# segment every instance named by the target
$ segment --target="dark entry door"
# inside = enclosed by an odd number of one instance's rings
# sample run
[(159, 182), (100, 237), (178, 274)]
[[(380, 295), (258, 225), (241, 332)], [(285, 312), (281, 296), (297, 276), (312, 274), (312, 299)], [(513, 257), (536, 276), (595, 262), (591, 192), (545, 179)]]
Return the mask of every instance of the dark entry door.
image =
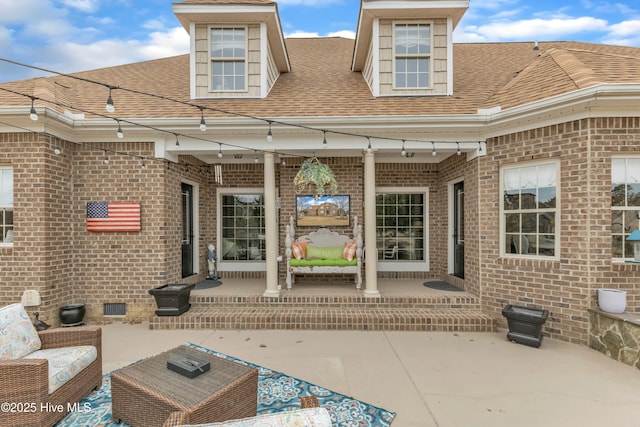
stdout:
[(454, 256), (454, 276), (461, 278), (464, 278), (464, 185), (463, 181), (458, 183), (454, 184), (454, 210), (453, 214), (454, 218), (454, 230), (453, 234)]
[(194, 249), (193, 242), (193, 186), (182, 182), (182, 277), (186, 277), (193, 274), (193, 253)]

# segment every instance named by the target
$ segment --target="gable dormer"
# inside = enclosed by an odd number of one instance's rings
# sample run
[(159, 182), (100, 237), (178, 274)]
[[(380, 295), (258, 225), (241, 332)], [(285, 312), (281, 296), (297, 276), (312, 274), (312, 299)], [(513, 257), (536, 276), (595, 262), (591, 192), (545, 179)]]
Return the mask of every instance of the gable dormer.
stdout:
[(362, 0), (360, 10), (352, 64), (352, 71), (361, 71), (374, 96), (441, 96), (453, 94), (453, 31), (469, 6), (469, 0)]
[(264, 0), (247, 0), (235, 2), (212, 0), (187, 0), (173, 5), (173, 11), (190, 36), (190, 67), (191, 99), (232, 98), (265, 98), (281, 73), (291, 71), (276, 3)]

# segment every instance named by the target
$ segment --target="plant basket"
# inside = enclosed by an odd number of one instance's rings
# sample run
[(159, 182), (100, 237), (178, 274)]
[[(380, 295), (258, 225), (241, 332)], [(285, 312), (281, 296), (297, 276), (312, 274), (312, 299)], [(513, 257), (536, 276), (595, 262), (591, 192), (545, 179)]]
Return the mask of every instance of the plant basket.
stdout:
[(195, 284), (168, 284), (149, 290), (150, 294), (155, 297), (157, 308), (155, 312), (157, 316), (177, 316), (189, 310), (191, 306), (189, 302), (190, 294), (191, 290), (195, 287)]
[(542, 340), (542, 327), (550, 313), (546, 310), (541, 310), (511, 305), (507, 305), (502, 311), (502, 315), (508, 320), (509, 331), (507, 335), (507, 339), (522, 344), (534, 347), (540, 347)]

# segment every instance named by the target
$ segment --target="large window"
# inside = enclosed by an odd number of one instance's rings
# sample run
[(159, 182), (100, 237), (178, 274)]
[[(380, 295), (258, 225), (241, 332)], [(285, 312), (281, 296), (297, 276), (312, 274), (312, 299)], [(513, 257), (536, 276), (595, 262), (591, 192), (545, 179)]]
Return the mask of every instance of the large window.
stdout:
[[(427, 191), (406, 190), (409, 192), (401, 192), (395, 189), (384, 190), (379, 188), (376, 197), (376, 226), (378, 258), (383, 264), (387, 264), (389, 270), (424, 270), (427, 266), (426, 233)], [(405, 268), (400, 266), (406, 263)]]
[(264, 201), (263, 194), (255, 192), (251, 193), (236, 193), (222, 194), (220, 200), (221, 223), (219, 244), (220, 256), (221, 261), (258, 262), (265, 260), (265, 232)]
[(246, 28), (213, 28), (211, 31), (211, 55), (212, 87), (214, 91), (242, 91), (246, 90)]
[(403, 89), (428, 88), (430, 84), (429, 80), (429, 76), (431, 49), (431, 28), (429, 24), (404, 23), (404, 24), (394, 24), (394, 33), (395, 89)]
[(557, 235), (558, 213), (557, 205), (558, 167), (557, 163), (547, 163), (527, 166), (510, 167), (502, 169), (502, 176), (503, 206), (501, 220), (504, 254), (517, 254), (521, 256), (534, 256), (555, 257), (559, 254), (557, 244), (559, 240)]
[(0, 244), (9, 244), (13, 243), (13, 172), (12, 168), (6, 167), (0, 167)]
[(612, 213), (611, 220), (612, 242), (612, 258), (633, 258), (634, 254), (633, 249), (633, 245), (625, 239), (635, 230), (640, 228), (639, 222), (640, 210), (640, 158), (612, 158), (611, 187), (611, 197)]

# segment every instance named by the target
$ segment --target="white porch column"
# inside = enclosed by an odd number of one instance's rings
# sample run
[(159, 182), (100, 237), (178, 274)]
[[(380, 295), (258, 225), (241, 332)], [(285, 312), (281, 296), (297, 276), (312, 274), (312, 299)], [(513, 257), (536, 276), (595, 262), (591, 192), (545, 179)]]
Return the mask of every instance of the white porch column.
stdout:
[(264, 196), (265, 218), (266, 267), (266, 289), (263, 296), (268, 297), (275, 297), (279, 296), (278, 281), (278, 264), (277, 260), (278, 252), (278, 240), (276, 188), (274, 154), (269, 152), (264, 152)]
[(373, 153), (365, 152), (364, 157), (364, 235), (365, 257), (365, 281), (366, 287), (364, 293), (366, 297), (381, 297), (377, 287), (377, 265), (376, 210), (376, 194), (375, 189), (376, 185), (375, 168), (375, 158)]

